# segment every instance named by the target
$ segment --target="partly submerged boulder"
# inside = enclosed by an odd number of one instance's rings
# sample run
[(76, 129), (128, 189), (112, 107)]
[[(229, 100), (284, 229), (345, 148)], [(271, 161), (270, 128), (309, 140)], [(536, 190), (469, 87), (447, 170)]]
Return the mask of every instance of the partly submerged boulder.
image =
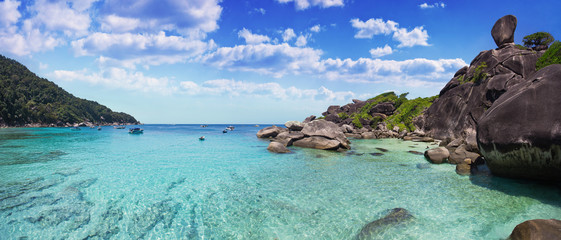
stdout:
[(325, 137), (319, 136), (313, 136), (305, 138), (295, 141), (293, 144), (294, 146), (308, 148), (312, 148), (326, 150), (336, 150), (341, 147), (341, 143), (337, 140), (331, 139)]
[(256, 134), (258, 138), (272, 138), (276, 137), (279, 133), (286, 131), (287, 131), (287, 129), (278, 127), (276, 126), (270, 126), (272, 127), (267, 127), (260, 130), (259, 130), (257, 134)]
[(561, 105), (561, 65), (555, 64), (542, 69), (535, 74), (525, 82), (514, 86), (507, 92), (500, 97), (479, 121), (477, 140), (480, 151), (484, 157), (490, 170), (497, 175), (507, 177), (561, 181), (561, 115), (558, 110)]
[(274, 142), (270, 142), (269, 146), (267, 148), (270, 152), (279, 153), (289, 153), (290, 151), (289, 149), (285, 147), (285, 145), (279, 142), (273, 141)]
[(444, 147), (440, 147), (431, 149), (425, 151), (424, 156), (432, 163), (436, 164), (440, 164), (446, 161), (450, 155), (449, 150)]
[(308, 123), (304, 124), (304, 127), (301, 132), (307, 136), (318, 136), (338, 141), (340, 143), (341, 147), (346, 149), (350, 149), (350, 141), (346, 137), (342, 130), (334, 123), (321, 119), (315, 120)]
[(367, 239), (376, 239), (376, 235), (380, 234), (384, 231), (392, 227), (409, 222), (415, 218), (410, 214), (408, 210), (401, 208), (394, 208), (387, 215), (382, 218), (369, 223), (363, 227), (359, 233), (355, 238), (360, 240)]
[(533, 220), (529, 220), (517, 225), (512, 232), (508, 239), (509, 240), (542, 240), (557, 239), (561, 239), (561, 221), (556, 219), (535, 219)]

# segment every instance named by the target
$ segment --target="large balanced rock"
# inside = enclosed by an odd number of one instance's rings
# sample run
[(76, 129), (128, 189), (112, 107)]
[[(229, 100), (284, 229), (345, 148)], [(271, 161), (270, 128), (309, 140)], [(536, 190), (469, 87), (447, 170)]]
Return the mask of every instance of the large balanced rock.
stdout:
[(525, 82), (514, 86), (500, 97), (479, 121), (477, 140), (480, 151), (484, 157), (490, 170), (497, 175), (507, 177), (560, 181), (561, 177), (561, 115), (559, 111), (561, 104), (561, 65), (557, 64), (543, 68)]
[(556, 219), (548, 219), (550, 220), (542, 219), (535, 219), (526, 221), (516, 226), (507, 240), (542, 240), (561, 239), (561, 221)]
[(492, 36), (497, 46), (500, 47), (506, 43), (514, 43), (514, 34), (517, 24), (517, 20), (515, 16), (511, 15), (506, 15), (496, 21), (491, 31)]
[(426, 151), (425, 151), (424, 155), (431, 163), (440, 164), (446, 161), (450, 155), (449, 150), (444, 147), (439, 147), (437, 148), (430, 149)]
[(258, 138), (273, 138), (277, 136), (280, 133), (284, 131), (287, 131), (287, 129), (278, 127), (276, 126), (270, 126), (272, 127), (267, 127), (260, 130), (259, 130), (257, 134), (256, 134)]
[(364, 239), (376, 239), (376, 235), (378, 235), (384, 231), (392, 227), (409, 222), (415, 218), (405, 209), (401, 208), (394, 208), (387, 215), (382, 218), (369, 223), (362, 228), (360, 232), (355, 239), (363, 240)]
[(285, 147), (285, 145), (279, 142), (273, 141), (274, 142), (270, 142), (269, 146), (267, 148), (270, 152), (279, 153), (289, 153), (290, 151), (289, 149)]
[(304, 127), (301, 132), (307, 136), (317, 136), (338, 141), (340, 143), (341, 147), (346, 149), (350, 149), (350, 141), (346, 137), (342, 130), (334, 123), (321, 119), (315, 120), (308, 123), (304, 124)]

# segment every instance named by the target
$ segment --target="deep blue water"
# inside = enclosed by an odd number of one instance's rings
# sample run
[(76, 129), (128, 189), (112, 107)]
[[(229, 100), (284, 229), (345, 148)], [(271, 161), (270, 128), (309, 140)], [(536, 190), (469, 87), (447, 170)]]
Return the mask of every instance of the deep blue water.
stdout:
[[(410, 150), (423, 152), (429, 144), (402, 141), (397, 139), (375, 140), (352, 140), (352, 152), (343, 153), (291, 147), (294, 153), (282, 155), (269, 153), (266, 149), (269, 142), (256, 138), (255, 133), (264, 126), (237, 125), (234, 131), (223, 134), (224, 125), (210, 125), (207, 129), (196, 125), (144, 125), (145, 134), (131, 135), (127, 131), (105, 127), (101, 130), (86, 128), (76, 132), (66, 128), (36, 128), (0, 129), (0, 239), (353, 239), (364, 225), (385, 215), (389, 209), (400, 207), (408, 209), (414, 217), (413, 221), (380, 231), (376, 237), (383, 239), (505, 239), (517, 224), (529, 219), (542, 218), (561, 218), (561, 193), (559, 187), (493, 177), (484, 170), (474, 176), (458, 176), (453, 165), (428, 165), (423, 156), (412, 154)], [(206, 141), (197, 140), (204, 134)], [(384, 153), (380, 157), (369, 153)]]

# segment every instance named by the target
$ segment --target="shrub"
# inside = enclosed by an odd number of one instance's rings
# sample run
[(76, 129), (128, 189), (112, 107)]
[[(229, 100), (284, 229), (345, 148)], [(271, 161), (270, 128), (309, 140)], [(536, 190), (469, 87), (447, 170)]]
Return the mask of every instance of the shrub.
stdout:
[(421, 98), (412, 99), (405, 102), (398, 108), (396, 110), (394, 114), (388, 117), (385, 121), (389, 130), (395, 126), (399, 126), (400, 130), (414, 131), (416, 129), (413, 123), (414, 119), (422, 114), (424, 110), (431, 106), (434, 101), (439, 97), (434, 95), (433, 97)]
[(525, 47), (530, 48), (534, 48), (542, 46), (546, 47), (550, 45), (554, 40), (553, 36), (550, 33), (546, 32), (537, 32), (530, 35), (525, 36), (523, 39), (523, 43)]
[(549, 65), (554, 64), (561, 64), (561, 42), (557, 41), (555, 41), (544, 54), (540, 57), (536, 63), (536, 70), (539, 70)]

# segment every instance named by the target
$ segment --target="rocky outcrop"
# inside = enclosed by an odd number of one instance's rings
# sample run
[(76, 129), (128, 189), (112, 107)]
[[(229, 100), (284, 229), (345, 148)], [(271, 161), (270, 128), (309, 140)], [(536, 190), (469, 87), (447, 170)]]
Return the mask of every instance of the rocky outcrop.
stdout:
[(556, 219), (548, 219), (550, 220), (542, 219), (535, 219), (526, 221), (516, 226), (507, 240), (540, 240), (561, 239), (561, 221)]
[(269, 146), (267, 148), (268, 151), (276, 153), (289, 153), (290, 151), (285, 145), (279, 142), (272, 141), (274, 142), (270, 142)]
[(528, 78), (535, 73), (535, 65), (538, 58), (542, 55), (544, 51), (521, 50), (515, 47), (513, 43), (514, 32), (517, 22), (516, 18), (510, 14), (496, 21), (491, 32), (494, 40), (499, 48), (481, 52), (478, 56), (473, 59), (470, 65), (459, 70), (440, 92), (440, 96), (425, 112), (416, 122), (421, 125), (426, 135), (443, 140), (444, 144), (458, 140), (466, 145), (455, 155), (456, 147), (449, 148), (451, 163), (462, 161), (465, 158), (478, 158), (474, 154), (479, 152), (477, 141), (477, 128), (480, 120), (486, 112), (502, 95), (507, 93), (520, 83), (529, 82)]
[[(272, 140), (268, 149), (273, 152), (286, 151), (279, 146), (279, 144), (285, 147), (294, 145), (298, 147), (322, 149), (323, 150), (345, 150), (351, 148), (349, 139), (348, 140), (340, 127), (333, 123), (322, 119), (302, 123), (290, 121), (285, 124), (290, 129), (273, 126), (262, 129), (257, 133), (257, 137), (262, 138), (268, 138)], [(301, 127), (295, 127), (293, 126), (303, 126)]]
[(479, 149), (485, 158), (489, 169), (496, 175), (508, 177), (561, 181), (561, 115), (558, 110), (561, 105), (561, 65), (557, 64), (543, 68), (524, 82), (512, 87), (496, 101), (490, 109), (486, 111), (479, 121), (477, 140), (479, 145)]
[(515, 16), (511, 15), (506, 15), (499, 19), (494, 25), (491, 31), (492, 36), (497, 46), (500, 47), (506, 44), (514, 42), (514, 34), (517, 24), (517, 20)]
[(303, 128), (303, 124), (301, 122), (297, 121), (289, 121), (285, 123), (285, 126), (288, 130), (293, 131), (301, 131)]
[(387, 215), (382, 218), (369, 223), (362, 228), (360, 232), (355, 238), (360, 240), (367, 239), (376, 239), (376, 235), (380, 234), (384, 231), (392, 227), (406, 223), (412, 221), (415, 217), (409, 213), (406, 209), (400, 208), (394, 208)]
[(272, 127), (267, 127), (260, 130), (259, 130), (257, 134), (256, 134), (258, 138), (272, 138), (276, 137), (279, 133), (286, 131), (287, 131), (287, 129), (275, 126), (270, 126)]

